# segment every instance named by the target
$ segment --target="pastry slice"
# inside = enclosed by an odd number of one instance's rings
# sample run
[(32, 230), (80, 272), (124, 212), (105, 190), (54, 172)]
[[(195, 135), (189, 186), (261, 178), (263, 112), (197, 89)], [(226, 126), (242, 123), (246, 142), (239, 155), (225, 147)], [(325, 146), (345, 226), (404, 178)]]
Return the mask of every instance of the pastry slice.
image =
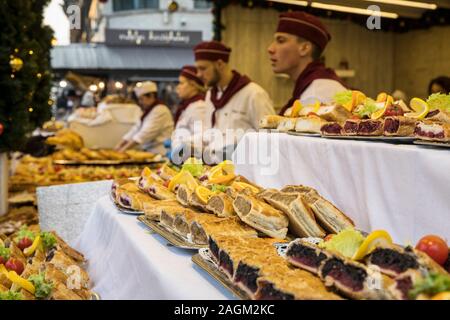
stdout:
[(80, 280), (80, 284), (82, 288), (89, 289), (90, 287), (90, 280), (89, 276), (85, 270), (79, 267), (78, 267), (74, 260), (65, 254), (60, 250), (52, 250), (47, 256), (46, 261), (65, 274), (70, 277), (73, 273), (74, 266), (77, 266), (77, 271), (77, 273), (79, 269)]
[[(81, 253), (74, 249), (70, 246), (60, 237), (58, 235), (55, 231), (51, 231), (51, 232), (56, 239), (57, 241), (57, 249), (60, 250), (66, 255), (79, 264), (85, 263), (87, 261), (86, 260), (82, 253)], [(40, 250), (38, 250), (35, 255), (35, 259), (39, 254)]]
[(367, 268), (364, 264), (346, 258), (338, 254), (328, 251), (332, 257), (324, 260), (319, 269), (319, 276), (324, 281), (326, 286), (334, 288), (347, 297), (355, 299), (373, 299), (378, 300), (391, 299), (391, 296), (387, 289), (392, 283), (392, 279), (372, 270), (371, 268)]
[(168, 188), (161, 184), (157, 182), (154, 182), (148, 187), (147, 192), (153, 197), (160, 200), (175, 200), (176, 198), (175, 194), (171, 192)]
[(388, 289), (393, 298), (397, 300), (410, 300), (409, 291), (413, 289), (414, 285), (419, 281), (423, 279), (422, 273), (418, 270), (410, 269), (394, 278), (394, 282), (388, 287)]
[(321, 263), (327, 259), (331, 258), (331, 255), (327, 251), (322, 249), (315, 245), (303, 239), (296, 239), (290, 243), (286, 252), (286, 258), (288, 262), (295, 266), (308, 271), (314, 274), (318, 275)]
[(60, 282), (56, 282), (54, 283), (53, 284), (53, 288), (50, 297), (51, 300), (82, 300), (82, 298), (73, 291), (67, 288), (65, 284)]
[(345, 108), (343, 106), (337, 105), (334, 105), (330, 106), (326, 106), (320, 107), (316, 114), (325, 120), (335, 122), (343, 122), (349, 118), (350, 118), (352, 114)]
[(158, 221), (160, 220), (161, 213), (163, 209), (175, 207), (179, 208), (183, 207), (179, 204), (179, 202), (175, 200), (154, 200), (156, 201), (144, 203), (144, 207), (143, 210), (146, 217), (147, 218), (151, 220)]
[(450, 142), (450, 123), (443, 123), (437, 122), (426, 121), (422, 122), (418, 122), (414, 132), (415, 136), (423, 140), (443, 142)]
[(80, 151), (82, 154), (88, 157), (88, 159), (93, 160), (103, 160), (104, 158), (101, 154), (101, 153), (95, 150), (90, 149), (86, 148), (82, 148)]
[(195, 217), (199, 215), (206, 214), (204, 213), (197, 212), (187, 209), (185, 209), (182, 213), (176, 216), (173, 223), (173, 228), (177, 233), (186, 238), (187, 238), (189, 233), (190, 233), (190, 226)]
[(321, 134), (325, 136), (332, 136), (341, 135), (343, 131), (343, 130), (342, 126), (337, 122), (331, 122), (324, 124), (321, 128)]
[(281, 121), (287, 117), (285, 117), (277, 115), (266, 115), (260, 120), (259, 127), (263, 129), (276, 129)]
[(171, 180), (174, 176), (178, 174), (178, 171), (177, 171), (173, 169), (166, 163), (157, 170), (157, 175), (166, 181)]
[(283, 118), (285, 119), (281, 120), (277, 127), (277, 130), (281, 132), (283, 132), (294, 131), (295, 129), (297, 118)]
[(397, 136), (406, 137), (413, 136), (416, 125), (416, 119), (406, 117), (402, 116), (391, 116), (385, 118), (383, 131), (385, 136)]
[(310, 116), (302, 117), (298, 118), (295, 126), (295, 130), (296, 132), (309, 133), (321, 133), (321, 128), (325, 123), (326, 125), (327, 121), (317, 116), (311, 115)]
[(283, 212), (274, 208), (260, 200), (246, 195), (239, 194), (234, 201), (233, 204), (234, 209), (242, 221), (243, 221), (254, 228), (271, 237), (275, 238), (284, 239), (286, 236), (288, 229), (289, 220)]
[(358, 128), (361, 121), (360, 119), (347, 119), (344, 124), (343, 127), (343, 135), (352, 136), (358, 135)]
[(379, 119), (375, 120), (369, 119), (363, 119), (365, 120), (360, 120), (358, 127), (358, 135), (365, 136), (378, 136), (383, 135), (383, 128), (384, 124), (383, 120)]
[(122, 189), (119, 189), (118, 194), (118, 202), (121, 206), (138, 211), (143, 211), (144, 207), (144, 204), (149, 202), (153, 202), (154, 200), (146, 194), (143, 193), (139, 191), (135, 192), (126, 191)]
[(148, 167), (145, 167), (142, 171), (137, 184), (140, 190), (144, 192), (148, 192), (149, 188), (154, 184), (157, 183), (161, 183), (164, 181), (158, 177), (160, 176), (153, 175), (151, 171)]
[(177, 216), (180, 215), (184, 214), (186, 212), (190, 211), (189, 209), (182, 207), (178, 207), (176, 206), (170, 207), (171, 206), (161, 209), (160, 219), (160, 223), (170, 228), (174, 228), (174, 223)]
[(236, 216), (236, 212), (234, 211), (233, 204), (233, 200), (230, 196), (225, 193), (220, 193), (211, 197), (210, 198), (206, 206), (206, 209), (212, 212), (219, 217), (229, 217)]
[(426, 120), (438, 122), (450, 124), (450, 112), (443, 110), (437, 109), (432, 111), (431, 111), (427, 114), (425, 118)]
[(274, 193), (265, 195), (262, 198), (274, 207), (284, 212), (289, 218), (289, 227), (294, 234), (301, 237), (323, 237), (326, 235), (323, 229), (316, 222), (314, 214), (302, 194), (298, 193), (272, 192)]

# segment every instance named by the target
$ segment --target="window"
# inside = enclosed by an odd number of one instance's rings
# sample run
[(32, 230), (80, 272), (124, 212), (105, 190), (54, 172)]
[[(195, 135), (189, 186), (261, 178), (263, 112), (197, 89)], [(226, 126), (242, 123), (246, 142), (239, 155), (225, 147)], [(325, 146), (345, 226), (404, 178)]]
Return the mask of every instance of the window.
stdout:
[(211, 1), (203, 0), (194, 0), (194, 8), (197, 9), (208, 9), (212, 7), (212, 3)]
[(159, 0), (113, 0), (113, 7), (114, 11), (134, 10), (141, 9), (159, 9)]

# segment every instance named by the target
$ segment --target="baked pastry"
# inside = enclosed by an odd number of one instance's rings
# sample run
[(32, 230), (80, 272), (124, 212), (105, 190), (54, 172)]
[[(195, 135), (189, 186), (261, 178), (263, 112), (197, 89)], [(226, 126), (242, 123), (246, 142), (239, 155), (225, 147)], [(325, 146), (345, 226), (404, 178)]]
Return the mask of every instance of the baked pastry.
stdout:
[(343, 106), (339, 105), (333, 105), (329, 106), (326, 106), (320, 107), (316, 114), (325, 120), (335, 122), (343, 122), (349, 118), (350, 118), (352, 114), (345, 108)]
[(391, 116), (385, 118), (383, 131), (385, 136), (399, 136), (406, 137), (413, 136), (416, 125), (416, 119), (406, 117), (402, 116)]
[(342, 134), (345, 135), (349, 136), (353, 136), (358, 134), (358, 128), (361, 121), (360, 119), (347, 119), (344, 124), (343, 127)]
[(151, 220), (158, 221), (160, 220), (161, 213), (163, 209), (172, 208), (172, 207), (179, 208), (184, 208), (175, 200), (154, 200), (156, 201), (148, 202), (144, 203), (143, 210), (146, 217), (147, 218)]
[(393, 280), (367, 267), (363, 264), (344, 257), (334, 252), (327, 251), (332, 257), (324, 260), (321, 264), (319, 270), (319, 276), (324, 281), (326, 286), (331, 286), (347, 297), (355, 299), (368, 299), (383, 300), (392, 298), (387, 289), (393, 282)]
[(161, 208), (160, 220), (161, 224), (166, 226), (170, 228), (174, 227), (175, 218), (178, 216), (190, 211), (189, 209), (182, 207), (169, 206), (162, 209)]
[(79, 151), (89, 159), (92, 160), (103, 160), (104, 158), (101, 154), (101, 153), (95, 150), (90, 149), (86, 148), (83, 148)]
[(424, 268), (430, 271), (441, 273), (447, 273), (444, 269), (425, 254), (408, 246), (405, 248), (395, 245), (391, 245), (387, 246), (380, 246), (373, 250), (366, 258), (366, 262), (368, 266), (377, 266), (381, 272), (389, 276), (396, 276), (409, 270), (419, 270), (420, 268)]
[(322, 249), (315, 245), (303, 239), (296, 239), (289, 243), (286, 253), (286, 258), (288, 262), (297, 267), (301, 268), (310, 272), (314, 274), (318, 275), (320, 266), (323, 261), (332, 257), (327, 251)]
[(281, 211), (274, 208), (260, 200), (252, 197), (241, 194), (239, 194), (233, 202), (234, 209), (242, 221), (243, 221), (254, 228), (271, 237), (275, 238), (284, 239), (287, 233), (289, 221), (285, 214)]
[(155, 154), (148, 152), (137, 150), (132, 149), (125, 151), (125, 153), (130, 159), (137, 161), (143, 161), (150, 160), (155, 157)]
[(277, 130), (281, 132), (285, 132), (292, 131), (295, 129), (297, 118), (283, 118), (279, 123), (277, 127)]
[(285, 117), (277, 115), (266, 115), (260, 120), (259, 127), (263, 129), (276, 129), (281, 121), (287, 117)]
[(143, 211), (145, 203), (154, 201), (154, 199), (153, 199), (146, 194), (145, 194), (140, 191), (132, 192), (134, 191), (128, 191), (120, 187), (117, 193), (118, 197), (117, 200), (118, 202), (122, 207), (132, 209), (138, 211)]
[(294, 193), (278, 192), (276, 189), (271, 192), (268, 191), (261, 197), (274, 207), (284, 212), (289, 217), (289, 227), (293, 234), (300, 237), (323, 237), (326, 235), (323, 229), (316, 222), (314, 214), (301, 193)]
[(190, 226), (194, 218), (205, 213), (196, 212), (188, 209), (185, 209), (182, 213), (176, 216), (173, 222), (173, 228), (177, 233), (186, 238), (190, 232)]
[(162, 179), (166, 181), (171, 180), (174, 176), (178, 174), (178, 172), (173, 169), (166, 163), (160, 167), (157, 171), (157, 175), (161, 177)]
[(397, 300), (410, 300), (409, 291), (413, 289), (415, 283), (423, 279), (422, 273), (419, 270), (409, 269), (394, 278), (394, 282), (387, 288), (392, 297)]
[(211, 196), (208, 200), (208, 202), (206, 206), (206, 209), (212, 212), (219, 217), (227, 217), (236, 216), (236, 212), (234, 211), (233, 204), (233, 200), (230, 196), (225, 193), (219, 193), (219, 194)]
[(415, 136), (423, 140), (443, 142), (450, 142), (450, 123), (445, 123), (426, 121), (418, 122), (414, 132)]
[(102, 149), (98, 152), (105, 158), (103, 159), (114, 160), (124, 160), (128, 159), (128, 155), (124, 153), (113, 150), (103, 149)]
[(332, 136), (341, 135), (343, 131), (342, 125), (337, 122), (330, 122), (323, 125), (322, 124), (321, 130), (321, 134), (325, 136)]
[(320, 116), (308, 115), (310, 116), (302, 117), (298, 118), (295, 127), (295, 131), (297, 132), (310, 133), (321, 133), (321, 130), (320, 130), (323, 125), (327, 123), (327, 121), (319, 117)]
[(210, 228), (209, 226), (223, 221), (226, 218), (220, 218), (214, 215), (210, 214), (198, 215), (200, 216), (195, 217), (191, 223), (190, 229), (193, 242), (197, 244), (208, 244), (208, 234), (205, 228), (209, 231), (213, 230), (214, 226)]
[(148, 194), (149, 194), (153, 197), (160, 200), (175, 200), (176, 198), (175, 194), (173, 193), (166, 187), (160, 183), (155, 181), (155, 182), (150, 185), (147, 190)]
[(358, 127), (358, 135), (365, 136), (379, 136), (383, 134), (383, 131), (384, 121), (380, 119), (375, 120), (369, 119), (362, 119), (364, 120), (360, 120)]
[(443, 110), (438, 109), (431, 111), (426, 115), (425, 119), (431, 121), (436, 121), (438, 122), (450, 124), (450, 112)]

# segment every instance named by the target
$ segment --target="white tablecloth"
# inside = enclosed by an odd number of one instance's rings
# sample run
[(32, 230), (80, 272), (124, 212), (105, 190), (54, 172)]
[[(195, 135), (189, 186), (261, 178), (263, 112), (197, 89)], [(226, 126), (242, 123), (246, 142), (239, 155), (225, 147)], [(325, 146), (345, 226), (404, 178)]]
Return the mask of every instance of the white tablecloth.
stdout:
[(75, 248), (84, 253), (89, 262), (88, 271), (94, 284), (93, 290), (99, 294), (102, 299), (200, 299), (233, 299), (232, 295), (205, 272), (191, 262), (191, 257), (196, 252), (167, 246), (167, 241), (155, 234), (149, 234), (148, 229), (133, 216), (120, 213), (113, 205), (107, 195), (97, 202), (79, 238), (75, 243)]
[(253, 132), (245, 135), (241, 140), (233, 156), (238, 172), (261, 186), (279, 188), (289, 184), (303, 184), (315, 188), (325, 197), (330, 200), (354, 220), (358, 228), (368, 231), (384, 229), (390, 232), (396, 242), (405, 244), (410, 243), (414, 244), (425, 234), (436, 234), (450, 239), (450, 150), (411, 145), (398, 145), (379, 142), (327, 139), (316, 137), (294, 136), (282, 133)]

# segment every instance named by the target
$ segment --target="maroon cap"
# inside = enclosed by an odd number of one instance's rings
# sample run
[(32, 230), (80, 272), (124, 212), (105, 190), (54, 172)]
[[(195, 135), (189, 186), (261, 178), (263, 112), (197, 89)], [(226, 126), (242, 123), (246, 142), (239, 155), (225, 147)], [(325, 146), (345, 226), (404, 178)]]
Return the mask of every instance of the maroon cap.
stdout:
[(186, 65), (182, 67), (180, 74), (180, 76), (182, 76), (189, 79), (194, 81), (200, 85), (200, 86), (204, 86), (204, 84), (202, 80), (197, 76), (197, 68), (194, 66), (188, 65)]
[(216, 61), (220, 59), (225, 62), (228, 62), (231, 51), (231, 49), (220, 42), (216, 41), (211, 41), (209, 42), (203, 42), (194, 47), (195, 60), (203, 60)]
[(318, 18), (310, 14), (304, 12), (300, 12), (289, 12), (280, 14), (278, 27), (276, 32), (280, 32), (292, 34), (313, 42), (315, 44), (323, 51), (331, 37), (327, 29)]

